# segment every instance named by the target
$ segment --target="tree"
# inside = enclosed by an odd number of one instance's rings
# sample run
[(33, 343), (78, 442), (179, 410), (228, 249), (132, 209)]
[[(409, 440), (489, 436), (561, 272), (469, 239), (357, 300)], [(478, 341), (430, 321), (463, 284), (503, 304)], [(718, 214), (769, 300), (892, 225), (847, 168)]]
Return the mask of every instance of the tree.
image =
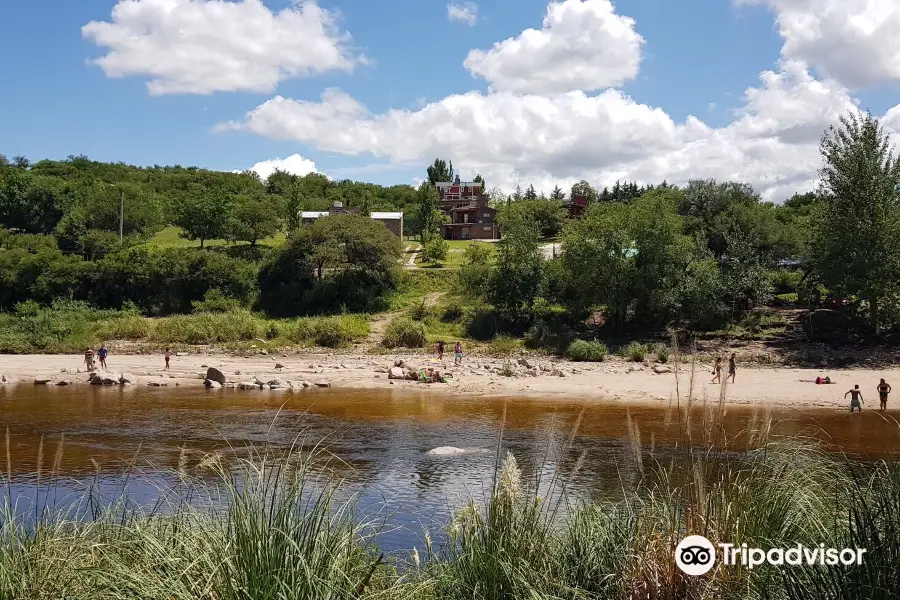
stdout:
[(538, 196), (534, 188), (533, 184), (529, 186), (529, 187), (524, 194), (523, 199), (526, 200), (534, 200), (538, 198)]
[(564, 191), (557, 185), (552, 192), (550, 196), (550, 200), (558, 200), (560, 201), (565, 200), (566, 195)]
[(322, 312), (333, 313), (343, 309), (359, 312), (384, 309), (385, 295), (395, 287), (397, 263), (401, 254), (400, 240), (381, 223), (365, 217), (349, 214), (339, 214), (318, 219), (308, 226), (300, 228), (284, 248), (278, 250), (259, 272), (260, 306), (271, 315), (290, 316)]
[(423, 248), (423, 260), (434, 264), (443, 262), (447, 257), (449, 250), (449, 243), (439, 236), (432, 236), (425, 244)]
[(281, 229), (281, 222), (279, 215), (281, 211), (273, 196), (257, 195), (250, 196), (244, 195), (235, 197), (231, 203), (231, 211), (228, 237), (233, 240), (250, 242), (251, 247), (255, 246), (258, 240), (272, 236)]
[(198, 190), (183, 199), (176, 208), (176, 216), (173, 223), (182, 229), (181, 237), (191, 240), (199, 240), (202, 249), (206, 240), (225, 238), (228, 231), (230, 202), (228, 197), (221, 192), (213, 190)]
[(443, 213), (439, 210), (440, 198), (439, 194), (435, 186), (428, 182), (423, 182), (419, 187), (417, 194), (417, 231), (413, 232), (418, 234), (422, 243), (426, 243), (432, 236), (440, 234), (440, 228), (443, 218)]
[(482, 175), (480, 174), (476, 174), (473, 180), (473, 181), (481, 184), (481, 188), (483, 192), (486, 191), (486, 183)]
[(852, 112), (841, 118), (838, 127), (831, 126), (822, 138), (820, 149), (824, 164), (820, 172), (821, 197), (814, 229), (812, 258), (816, 269), (827, 287), (843, 295), (855, 295), (868, 302), (872, 327), (876, 335), (880, 333), (881, 317), (881, 302), (897, 293), (900, 266), (900, 162), (888, 137), (883, 131), (878, 120), (870, 115)]
[(573, 185), (571, 189), (570, 198), (581, 197), (586, 197), (589, 204), (597, 201), (597, 192), (587, 181), (581, 180)]
[(511, 197), (511, 201), (517, 202), (522, 200), (524, 196), (520, 185), (517, 185), (515, 190)]
[(541, 199), (524, 199), (501, 209), (501, 213), (512, 212), (520, 213), (523, 217), (534, 221), (540, 232), (541, 237), (545, 238), (554, 237), (561, 232), (567, 219), (567, 215), (560, 201)]
[(527, 217), (525, 213), (517, 211), (507, 211), (500, 215), (500, 224), (504, 233), (502, 238), (497, 244), (497, 259), (490, 286), (490, 299), (501, 316), (513, 321), (521, 322), (530, 320), (535, 301), (539, 297), (542, 280), (543, 257), (540, 245), (540, 232), (535, 222)]
[(433, 185), (439, 182), (452, 182), (454, 178), (454, 172), (452, 162), (437, 158), (432, 165), (427, 168), (427, 178), (429, 183)]

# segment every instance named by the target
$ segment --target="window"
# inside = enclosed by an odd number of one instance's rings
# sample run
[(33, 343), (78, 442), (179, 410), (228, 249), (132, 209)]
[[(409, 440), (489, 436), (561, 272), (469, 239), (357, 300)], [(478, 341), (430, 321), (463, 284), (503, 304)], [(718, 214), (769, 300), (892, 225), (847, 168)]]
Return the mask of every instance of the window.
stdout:
[(490, 218), (490, 214), (489, 213), (485, 213), (482, 215), (484, 219), (488, 219)]
[(462, 228), (461, 233), (462, 240), (463, 239), (468, 239), (469, 237), (469, 228)]
[(469, 215), (468, 213), (464, 213), (463, 218), (464, 216), (463, 223), (468, 223), (469, 221)]

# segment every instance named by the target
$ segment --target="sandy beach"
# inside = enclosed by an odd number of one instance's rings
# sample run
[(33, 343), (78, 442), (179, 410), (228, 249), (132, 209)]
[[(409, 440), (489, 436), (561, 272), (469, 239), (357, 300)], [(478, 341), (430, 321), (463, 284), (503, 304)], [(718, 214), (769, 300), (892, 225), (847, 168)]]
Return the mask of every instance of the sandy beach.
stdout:
[[(413, 389), (491, 397), (517, 396), (538, 399), (585, 399), (630, 402), (665, 402), (676, 397), (677, 389), (684, 400), (691, 388), (691, 364), (682, 364), (677, 375), (673, 365), (628, 362), (614, 357), (602, 363), (577, 363), (537, 357), (503, 359), (475, 357), (467, 358), (462, 366), (454, 366), (452, 354), (440, 362), (433, 356), (402, 354), (380, 356), (361, 354), (313, 354), (233, 356), (222, 354), (180, 353), (172, 357), (170, 371), (163, 371), (164, 361), (161, 354), (110, 355), (108, 365), (110, 373), (130, 373), (134, 385), (203, 386), (207, 367), (214, 367), (222, 371), (230, 385), (257, 379), (266, 382), (274, 380), (297, 381), (359, 389)], [(878, 399), (875, 387), (882, 376), (890, 383), (900, 381), (900, 369), (877, 370), (857, 369), (821, 371), (780, 367), (760, 368), (739, 366), (736, 383), (727, 385), (725, 391), (727, 403), (804, 407), (839, 407), (850, 406), (843, 396), (855, 383), (861, 386), (867, 408), (878, 408)], [(71, 385), (86, 385), (89, 378), (80, 355), (2, 355), (0, 359), (0, 380), (13, 381), (4, 385), (34, 385), (36, 379), (52, 386), (64, 381)], [(398, 359), (416, 367), (432, 367), (453, 375), (447, 384), (423, 384), (412, 381), (390, 379), (388, 371)], [(710, 364), (698, 363), (694, 371), (692, 396), (696, 399), (718, 400), (723, 387), (711, 382)], [(828, 374), (836, 385), (817, 385), (813, 382), (817, 376)], [(251, 390), (246, 393), (277, 393), (271, 390)], [(514, 366), (515, 374), (509, 377), (509, 366)]]

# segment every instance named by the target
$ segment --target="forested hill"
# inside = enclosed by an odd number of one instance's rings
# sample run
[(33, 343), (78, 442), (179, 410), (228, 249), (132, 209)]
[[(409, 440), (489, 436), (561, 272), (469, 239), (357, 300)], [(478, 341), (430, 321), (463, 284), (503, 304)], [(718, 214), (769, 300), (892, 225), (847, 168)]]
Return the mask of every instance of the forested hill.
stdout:
[(264, 182), (253, 172), (234, 173), (179, 166), (138, 167), (119, 163), (104, 163), (90, 160), (83, 156), (71, 156), (65, 161), (41, 160), (32, 164), (20, 157), (10, 160), (0, 154), (0, 222), (6, 227), (33, 233), (52, 233), (57, 230), (65, 216), (75, 209), (79, 214), (72, 216), (84, 221), (74, 225), (90, 230), (118, 231), (120, 193), (124, 193), (125, 205), (124, 233), (147, 236), (178, 220), (183, 204), (211, 194), (232, 198), (253, 198), (255, 203), (289, 222), (299, 210), (322, 210), (335, 201), (341, 201), (347, 206), (364, 207), (370, 210), (402, 210), (415, 201), (415, 189), (408, 185), (383, 186), (346, 180), (332, 181), (320, 173), (299, 177), (278, 171)]

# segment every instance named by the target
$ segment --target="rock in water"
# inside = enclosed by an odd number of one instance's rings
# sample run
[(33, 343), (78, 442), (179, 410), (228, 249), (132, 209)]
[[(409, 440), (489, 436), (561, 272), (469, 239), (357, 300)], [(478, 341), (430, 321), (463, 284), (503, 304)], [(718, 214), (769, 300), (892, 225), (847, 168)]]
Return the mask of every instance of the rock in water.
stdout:
[(284, 368), (284, 365), (280, 363), (276, 363), (275, 368), (276, 370), (280, 370)]
[(466, 450), (461, 448), (449, 446), (442, 447), (438, 447), (430, 450), (426, 452), (427, 455), (442, 456), (452, 456), (464, 454), (466, 453)]
[(316, 387), (325, 388), (329, 388), (331, 387), (331, 383), (326, 381), (320, 380), (315, 383)]
[(214, 389), (220, 389), (223, 387), (222, 384), (216, 381), (210, 380), (206, 379), (208, 380), (205, 380), (204, 384), (207, 388)]
[(256, 389), (260, 389), (260, 385), (258, 383), (251, 381), (246, 381), (238, 384), (238, 389), (245, 390)]
[(124, 385), (127, 384), (132, 384), (137, 381), (136, 377), (132, 374), (128, 373), (122, 373), (119, 379), (119, 382)]
[(406, 371), (400, 367), (393, 367), (389, 369), (388, 374), (389, 379), (405, 379), (406, 375)]
[(206, 380), (216, 382), (223, 386), (226, 382), (226, 378), (224, 374), (218, 369), (210, 366), (207, 370), (205, 377)]

